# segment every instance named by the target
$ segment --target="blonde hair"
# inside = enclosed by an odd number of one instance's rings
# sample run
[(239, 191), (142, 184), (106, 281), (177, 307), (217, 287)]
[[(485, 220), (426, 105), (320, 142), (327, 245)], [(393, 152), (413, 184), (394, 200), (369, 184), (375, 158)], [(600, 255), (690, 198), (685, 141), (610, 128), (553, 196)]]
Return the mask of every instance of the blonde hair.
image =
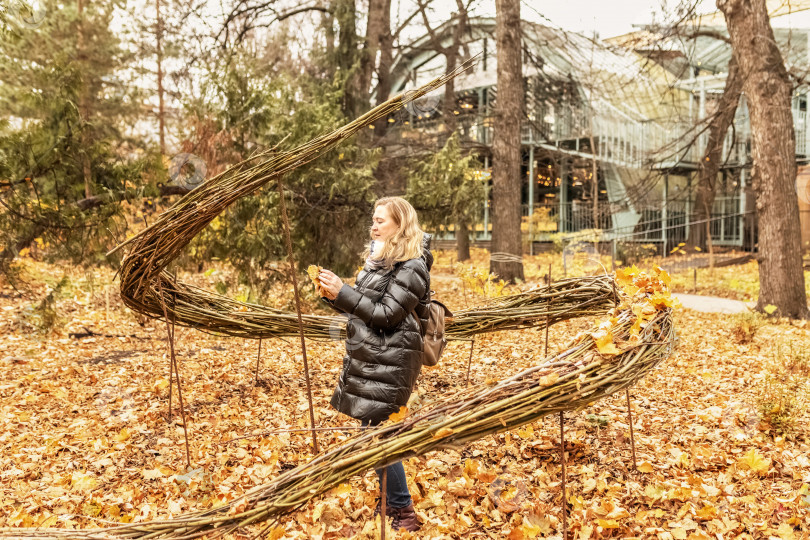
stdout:
[[(418, 217), (414, 208), (409, 202), (400, 197), (385, 197), (376, 201), (374, 208), (385, 206), (397, 227), (396, 232), (374, 251), (374, 259), (383, 260), (386, 267), (391, 267), (397, 262), (404, 261), (420, 257), (424, 254), (422, 245), (424, 234), (419, 225)], [(368, 243), (363, 254), (363, 258), (368, 258), (371, 252), (371, 242)], [(369, 228), (369, 235), (373, 240), (373, 234)]]

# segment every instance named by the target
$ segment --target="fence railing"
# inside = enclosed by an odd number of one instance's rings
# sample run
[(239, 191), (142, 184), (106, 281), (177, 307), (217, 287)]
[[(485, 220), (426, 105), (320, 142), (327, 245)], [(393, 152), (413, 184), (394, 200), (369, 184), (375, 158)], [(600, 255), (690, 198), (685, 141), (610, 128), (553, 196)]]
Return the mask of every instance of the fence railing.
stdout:
[[(538, 203), (532, 206), (533, 216), (529, 215), (530, 207), (526, 203), (522, 207), (522, 230), (525, 241), (551, 241), (560, 233), (573, 236), (584, 231), (590, 231), (591, 236), (596, 235), (604, 239), (646, 243), (658, 243), (670, 246), (687, 241), (691, 227), (698, 226), (693, 220), (693, 203), (686, 201), (669, 201), (666, 205), (650, 206), (633, 209), (638, 218), (633, 225), (621, 227), (617, 222), (616, 213), (631, 211), (627, 208), (601, 200), (595, 211), (591, 204), (580, 200), (564, 203)], [(709, 223), (713, 244), (720, 246), (742, 246), (745, 241), (744, 213), (740, 212), (740, 195), (716, 196)], [(473, 227), (474, 240), (486, 240), (490, 238), (492, 224), (481, 213), (483, 218)], [(453, 233), (448, 233), (445, 238), (454, 238)]]

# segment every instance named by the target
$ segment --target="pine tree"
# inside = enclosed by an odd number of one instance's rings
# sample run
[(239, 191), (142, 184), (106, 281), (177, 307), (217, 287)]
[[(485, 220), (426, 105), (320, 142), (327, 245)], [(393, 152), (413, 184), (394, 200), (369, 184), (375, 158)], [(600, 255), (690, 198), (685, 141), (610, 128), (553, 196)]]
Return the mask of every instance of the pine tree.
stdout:
[[(261, 62), (246, 54), (234, 54), (232, 64), (208, 76), (206, 82), (210, 92), (204, 104), (196, 103), (199, 118), (205, 117), (217, 126), (214, 130), (223, 140), (222, 147), (237, 149), (236, 155), (216, 154), (233, 161), (248, 157), (254, 150), (270, 147), (291, 148), (346, 123), (346, 117), (342, 114), (343, 90), (340, 82), (264, 69)], [(350, 139), (336, 149), (293, 171), (284, 177), (293, 242), (299, 267), (316, 264), (329, 268), (341, 275), (351, 275), (359, 263), (359, 254), (368, 238), (373, 199), (374, 171), (380, 151), (366, 149)], [(235, 203), (193, 242), (192, 249), (195, 257), (203, 261), (214, 257), (230, 261), (238, 270), (241, 279), (258, 298), (265, 293), (271, 282), (267, 278), (282, 277), (277, 262), (287, 257), (276, 189), (265, 189)], [(209, 163), (209, 168), (222, 169), (224, 162)]]
[[(480, 165), (475, 155), (464, 155), (460, 146), (457, 133), (453, 133), (439, 152), (413, 164), (411, 174), (408, 182), (407, 197), (418, 211), (423, 226), (432, 229), (454, 227), (457, 234), (467, 234), (469, 225), (475, 221), (486, 197), (485, 179), (477, 171)], [(459, 252), (459, 260), (465, 260)], [(469, 258), (469, 248), (466, 256)]]
[(112, 246), (111, 230), (122, 234), (118, 205), (108, 204), (128, 194), (134, 195), (138, 177), (148, 160), (134, 157), (138, 142), (121, 137), (119, 126), (134, 121), (137, 111), (133, 94), (119, 74), (129, 58), (110, 26), (115, 4), (110, 0), (101, 0), (88, 4), (47, 0), (44, 18), (39, 26), (7, 25), (0, 43), (0, 110), (0, 196), (3, 207), (0, 213), (0, 261), (7, 261), (39, 237), (39, 245), (51, 244), (53, 255), (86, 260)]

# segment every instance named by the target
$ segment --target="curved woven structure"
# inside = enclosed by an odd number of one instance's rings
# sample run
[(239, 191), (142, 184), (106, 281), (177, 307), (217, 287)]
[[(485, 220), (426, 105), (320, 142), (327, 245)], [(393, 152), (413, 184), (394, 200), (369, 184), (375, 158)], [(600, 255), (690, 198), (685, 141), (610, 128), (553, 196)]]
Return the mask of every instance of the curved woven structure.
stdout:
[[(160, 521), (89, 530), (29, 529), (0, 529), (0, 538), (173, 538), (216, 537), (250, 524), (277, 519), (354, 475), (413, 456), (445, 448), (454, 448), (488, 435), (528, 424), (552, 412), (575, 409), (630, 386), (671, 353), (676, 340), (665, 273), (650, 277), (633, 269), (620, 275), (567, 279), (527, 293), (495, 299), (483, 307), (459, 312), (447, 329), (450, 336), (460, 338), (483, 332), (540, 326), (584, 315), (610, 314), (609, 318), (592, 331), (575, 338), (567, 349), (534, 367), (492, 385), (480, 385), (459, 392), (398, 421), (366, 430), (337, 447), (220, 507)], [(175, 281), (164, 269), (195, 235), (231, 203), (337, 145), (342, 140), (406, 103), (399, 95), (346, 126), (288, 152), (269, 151), (245, 161), (196, 188), (150, 226), (128, 242), (132, 247), (121, 268), (121, 295), (129, 308), (154, 318), (164, 318), (164, 306), (177, 324), (215, 333), (251, 338), (297, 335), (297, 315), (257, 305), (243, 303)], [(304, 317), (305, 332), (309, 337), (334, 338), (333, 330), (340, 317)], [(413, 100), (444, 84), (449, 77), (440, 77), (409, 96)]]
[[(114, 249), (111, 253), (125, 246), (131, 246), (120, 268), (120, 290), (123, 301), (132, 310), (154, 318), (164, 318), (163, 306), (167, 307), (167, 316), (178, 324), (209, 332), (254, 338), (290, 335), (290, 329), (284, 324), (288, 321), (297, 321), (297, 317), (282, 311), (242, 302), (176, 281), (165, 269), (200, 231), (235, 201), (278, 179), (286, 173), (311, 161), (352, 136), (407, 104), (438, 88), (470, 66), (468, 61), (454, 72), (437, 78), (417, 90), (395, 96), (352, 122), (291, 150), (281, 151), (274, 148), (257, 154), (199, 185), (164, 213), (151, 225)], [(293, 333), (297, 332), (297, 325), (292, 323)]]

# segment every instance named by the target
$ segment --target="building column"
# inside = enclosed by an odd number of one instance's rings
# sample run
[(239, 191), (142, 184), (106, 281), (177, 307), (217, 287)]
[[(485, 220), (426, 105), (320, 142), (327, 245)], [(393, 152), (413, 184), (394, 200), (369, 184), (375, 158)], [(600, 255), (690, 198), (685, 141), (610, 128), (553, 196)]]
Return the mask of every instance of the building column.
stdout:
[(486, 115), (486, 111), (484, 111), (484, 88), (480, 86), (477, 90), (477, 96), (478, 102), (477, 106), (478, 126), (478, 141), (483, 144), (488, 144), (486, 137), (486, 129), (484, 125)]
[(667, 245), (667, 232), (668, 210), (668, 200), (669, 178), (669, 174), (667, 173), (664, 178), (663, 195), (663, 202), (661, 212), (661, 235), (663, 256), (666, 256), (668, 252)]
[(558, 232), (567, 232), (566, 224), (570, 221), (568, 202), (567, 177), (566, 167), (567, 165), (566, 159), (562, 158), (559, 165), (559, 170), (560, 184), (558, 194), (559, 205), (558, 216)]
[(739, 246), (744, 246), (746, 215), (745, 216), (747, 203), (746, 196), (746, 170), (744, 164), (740, 170), (740, 189), (739, 206), (738, 211), (740, 215), (738, 216), (740, 236), (739, 237)]
[[(491, 238), (488, 231), (489, 219), (489, 179), (485, 184), (484, 216), (484, 227), (483, 234), (481, 240), (490, 240)], [(490, 166), (489, 161), (489, 156), (484, 156), (484, 168), (487, 172)]]
[(529, 254), (533, 256), (533, 223), (534, 201), (534, 186), (535, 182), (534, 163), (534, 147), (532, 143), (529, 148), (528, 180), (528, 213), (529, 219), (528, 223), (529, 241)]

